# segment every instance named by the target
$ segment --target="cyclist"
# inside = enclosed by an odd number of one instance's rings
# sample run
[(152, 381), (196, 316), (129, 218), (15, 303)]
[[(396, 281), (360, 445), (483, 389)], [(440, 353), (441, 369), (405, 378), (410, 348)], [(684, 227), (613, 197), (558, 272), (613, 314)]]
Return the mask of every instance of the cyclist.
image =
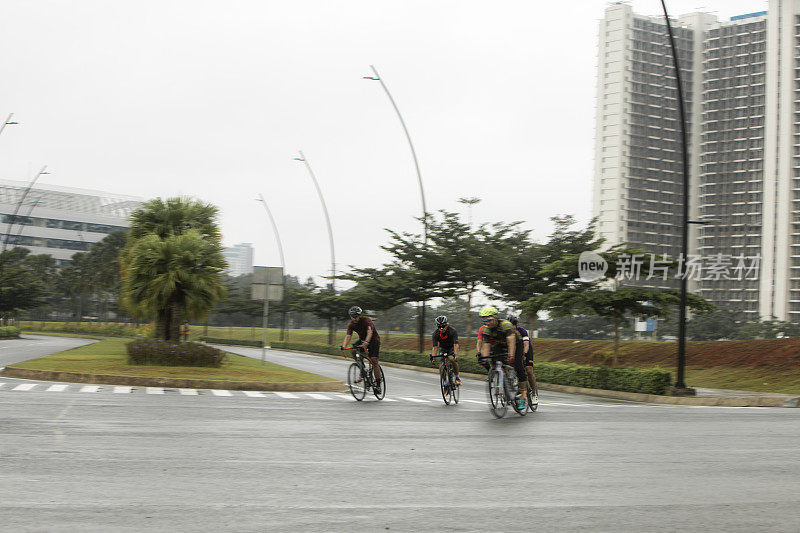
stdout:
[(492, 355), (500, 354), (507, 350), (509, 364), (513, 364), (518, 377), (519, 391), (520, 395), (517, 407), (519, 409), (526, 409), (527, 399), (527, 385), (526, 372), (524, 366), (524, 355), (522, 341), (518, 331), (509, 321), (497, 318), (498, 310), (492, 306), (485, 306), (480, 310), (479, 315), (482, 319), (484, 325), (481, 335), (481, 359), (487, 359)]
[(528, 331), (524, 328), (518, 325), (518, 317), (514, 315), (508, 315), (507, 320), (515, 326), (523, 341), (524, 359), (524, 365), (528, 380), (531, 388), (530, 393), (533, 397), (533, 402), (534, 404), (538, 403), (538, 397), (536, 394), (536, 380), (533, 368), (533, 350)]
[(432, 335), (432, 349), (429, 362), (433, 363), (438, 347), (440, 355), (446, 355), (453, 365), (455, 376), (455, 381), (457, 386), (461, 385), (459, 374), (457, 359), (459, 348), (458, 334), (456, 330), (448, 324), (448, 320), (446, 316), (440, 316), (435, 319), (437, 328)]
[(375, 394), (381, 394), (381, 370), (379, 364), (380, 338), (372, 320), (368, 317), (363, 315), (363, 310), (357, 306), (353, 306), (347, 311), (351, 319), (347, 327), (347, 331), (341, 349), (345, 350), (352, 337), (353, 332), (357, 333), (360, 339), (354, 346), (360, 345), (363, 346), (373, 366), (373, 373), (376, 385), (375, 390)]

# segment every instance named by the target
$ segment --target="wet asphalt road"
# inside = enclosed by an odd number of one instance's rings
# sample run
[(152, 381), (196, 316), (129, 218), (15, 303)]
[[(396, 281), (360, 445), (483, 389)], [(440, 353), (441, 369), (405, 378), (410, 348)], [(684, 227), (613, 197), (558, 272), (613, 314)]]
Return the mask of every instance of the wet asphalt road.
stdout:
[[(345, 394), (295, 394), (294, 398), (268, 393), (253, 397), (237, 391), (223, 397), (204, 390), (188, 396), (185, 391), (132, 388), (65, 386), (0, 378), (0, 496), (0, 530), (25, 531), (530, 531), (644, 531), (661, 530), (750, 531), (800, 531), (800, 409), (725, 408), (644, 405), (544, 392), (540, 411), (525, 418), (512, 414), (495, 421), (486, 409), (482, 382), (466, 379), (461, 404), (445, 408), (438, 394), (437, 375), (386, 367), (389, 402), (355, 402)], [(269, 360), (343, 379), (347, 362), (308, 355), (269, 352)], [(7, 365), (14, 357), (7, 343), (27, 341), (0, 341), (0, 356)], [(260, 357), (260, 350), (236, 349), (240, 353)], [(29, 350), (63, 349), (38, 345)]]

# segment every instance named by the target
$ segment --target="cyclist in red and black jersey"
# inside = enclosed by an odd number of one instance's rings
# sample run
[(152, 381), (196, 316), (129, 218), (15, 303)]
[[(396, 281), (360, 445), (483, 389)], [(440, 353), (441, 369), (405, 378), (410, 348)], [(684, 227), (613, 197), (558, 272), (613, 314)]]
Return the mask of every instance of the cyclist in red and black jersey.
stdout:
[(348, 313), (351, 319), (348, 325), (346, 335), (342, 344), (342, 350), (346, 349), (354, 332), (358, 334), (360, 340), (354, 344), (354, 346), (359, 344), (364, 347), (373, 366), (373, 375), (377, 384), (375, 394), (381, 394), (381, 369), (379, 363), (380, 338), (372, 320), (368, 317), (362, 315), (363, 311), (359, 306), (354, 306), (349, 309)]
[[(453, 363), (456, 385), (460, 386), (461, 382), (459, 374), (457, 359), (459, 348), (458, 334), (456, 330), (448, 324), (448, 320), (446, 316), (440, 316), (435, 319), (437, 328), (432, 335), (432, 348), (430, 360), (433, 364), (435, 355), (447, 355), (448, 359)], [(436, 353), (438, 348), (439, 354)]]

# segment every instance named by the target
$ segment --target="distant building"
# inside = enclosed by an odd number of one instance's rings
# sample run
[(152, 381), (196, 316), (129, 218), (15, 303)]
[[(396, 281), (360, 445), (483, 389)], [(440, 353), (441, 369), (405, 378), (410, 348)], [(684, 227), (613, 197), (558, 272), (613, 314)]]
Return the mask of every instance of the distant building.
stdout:
[(226, 271), (227, 274), (234, 277), (246, 274), (252, 274), (253, 270), (253, 261), (254, 251), (251, 243), (240, 243), (232, 247), (224, 248), (223, 255), (228, 263), (229, 267)]
[[(673, 27), (679, 52), (686, 99), (690, 180), (689, 205), (690, 219), (708, 224), (690, 226), (689, 254), (734, 262), (740, 256), (760, 259), (760, 276), (742, 279), (704, 276), (689, 283), (692, 291), (721, 306), (744, 313), (751, 318), (774, 318), (800, 322), (800, 95), (798, 43), (800, 39), (800, 1), (769, 0), (768, 9), (720, 21), (710, 13), (693, 13), (677, 17)], [(630, 5), (617, 1), (607, 8), (604, 19), (600, 21), (593, 210), (598, 220), (598, 231), (608, 245), (623, 243), (676, 257), (680, 254), (683, 201), (682, 161), (674, 69), (664, 19), (635, 14)]]
[(7, 239), (7, 248), (18, 246), (30, 249), (33, 254), (49, 254), (61, 265), (65, 264), (75, 252), (87, 252), (93, 244), (101, 240), (114, 231), (127, 229), (130, 225), (129, 215), (142, 204), (144, 199), (110, 193), (51, 185), (36, 185), (25, 195), (28, 183), (9, 180), (0, 180), (0, 250)]

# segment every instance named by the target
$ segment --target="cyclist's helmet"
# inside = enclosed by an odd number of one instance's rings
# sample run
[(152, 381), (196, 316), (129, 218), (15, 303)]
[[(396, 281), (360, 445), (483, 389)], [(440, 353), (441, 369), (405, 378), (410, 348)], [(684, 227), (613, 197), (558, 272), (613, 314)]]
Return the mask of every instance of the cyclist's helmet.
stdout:
[(348, 311), (349, 316), (352, 318), (356, 318), (362, 314), (363, 312), (362, 308), (361, 308), (357, 306), (352, 306)]
[(498, 312), (496, 308), (492, 306), (484, 306), (479, 312), (479, 316), (482, 317), (486, 317), (495, 316), (499, 313)]
[(445, 325), (449, 322), (447, 316), (442, 315), (435, 318), (435, 322), (437, 326)]
[(507, 318), (507, 320), (516, 326), (518, 323), (518, 317), (515, 315), (509, 315)]

